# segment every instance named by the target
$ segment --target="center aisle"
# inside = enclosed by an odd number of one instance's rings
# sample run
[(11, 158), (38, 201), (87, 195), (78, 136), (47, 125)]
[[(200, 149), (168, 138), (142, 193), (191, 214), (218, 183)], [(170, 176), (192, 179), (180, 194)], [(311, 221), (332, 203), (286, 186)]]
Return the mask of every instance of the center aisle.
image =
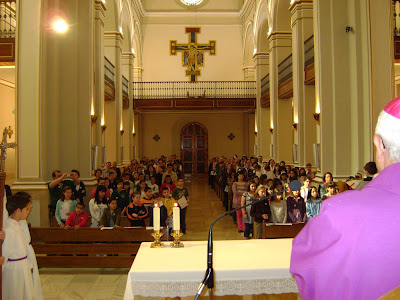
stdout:
[[(186, 220), (187, 228), (187, 234), (182, 237), (182, 240), (195, 241), (204, 240), (208, 240), (208, 231), (211, 224), (218, 216), (226, 212), (221, 201), (214, 190), (208, 185), (208, 177), (205, 175), (200, 175), (196, 176), (189, 176), (185, 177), (185, 183), (190, 195), (190, 203), (187, 210)], [(213, 235), (214, 240), (222, 240), (243, 239), (242, 235), (238, 232), (231, 216), (226, 216), (218, 221), (214, 226)]]

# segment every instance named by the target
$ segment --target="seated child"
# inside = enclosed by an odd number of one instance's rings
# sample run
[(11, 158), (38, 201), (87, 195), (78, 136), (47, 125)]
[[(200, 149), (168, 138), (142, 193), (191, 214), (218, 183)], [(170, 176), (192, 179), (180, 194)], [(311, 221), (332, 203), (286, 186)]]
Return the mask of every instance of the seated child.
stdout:
[(130, 199), (131, 203), (128, 205), (127, 210), (127, 216), (129, 220), (132, 227), (139, 226), (144, 227), (145, 225), (144, 219), (148, 216), (148, 212), (146, 208), (140, 201), (140, 192), (136, 192), (131, 195)]
[(72, 189), (70, 186), (67, 186), (63, 188), (61, 198), (57, 201), (55, 215), (57, 222), (60, 227), (64, 227), (66, 221), (70, 214), (75, 211), (75, 209), (77, 202), (76, 200), (73, 200), (74, 197)]
[(153, 176), (151, 176), (150, 179), (150, 184), (148, 184), (148, 188), (149, 187), (151, 188), (153, 193), (159, 193), (159, 188), (157, 184), (156, 183), (156, 178)]
[(64, 228), (67, 229), (71, 228), (78, 229), (81, 227), (86, 227), (87, 225), (88, 216), (84, 209), (85, 206), (84, 203), (77, 203), (76, 208), (75, 206), (75, 211), (70, 214), (67, 220)]
[(115, 199), (110, 199), (108, 202), (108, 208), (105, 209), (103, 213), (99, 224), (100, 224), (99, 228), (104, 227), (113, 227), (115, 228), (120, 227), (121, 219), (121, 210), (117, 205), (117, 200)]
[(152, 206), (151, 210), (149, 210), (149, 215), (150, 221), (149, 226), (152, 227), (153, 227), (153, 209), (156, 204), (160, 207), (160, 226), (166, 226), (166, 221), (168, 214), (166, 206), (165, 207), (162, 201), (159, 193), (155, 193), (153, 194), (154, 200), (154, 202)]
[(153, 195), (152, 191), (150, 187), (146, 187), (144, 190), (144, 196), (143, 198), (143, 193), (141, 193), (142, 198), (140, 202), (145, 206), (148, 211), (152, 209), (153, 204), (154, 200), (153, 199)]
[(327, 192), (323, 195), (322, 200), (323, 201), (337, 194), (337, 191), (335, 182), (331, 181), (326, 184), (326, 190)]

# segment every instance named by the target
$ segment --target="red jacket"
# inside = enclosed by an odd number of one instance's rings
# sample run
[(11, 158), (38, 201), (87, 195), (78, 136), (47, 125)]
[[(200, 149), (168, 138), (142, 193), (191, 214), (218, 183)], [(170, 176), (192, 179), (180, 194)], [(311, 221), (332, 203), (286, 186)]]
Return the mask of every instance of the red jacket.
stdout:
[(74, 227), (77, 225), (79, 225), (81, 227), (86, 227), (87, 223), (88, 217), (87, 213), (83, 211), (80, 216), (78, 216), (76, 215), (76, 211), (75, 211), (71, 213), (66, 221), (66, 225), (69, 226)]

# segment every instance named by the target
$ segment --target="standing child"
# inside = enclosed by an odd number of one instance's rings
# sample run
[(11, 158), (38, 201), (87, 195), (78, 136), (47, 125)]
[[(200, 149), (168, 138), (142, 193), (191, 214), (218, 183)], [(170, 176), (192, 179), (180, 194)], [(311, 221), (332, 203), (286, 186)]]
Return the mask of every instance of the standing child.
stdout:
[[(241, 198), (247, 187), (247, 183), (244, 180), (244, 174), (240, 172), (237, 176), (237, 180), (232, 184), (233, 200), (233, 208), (235, 209), (240, 207), (241, 202)], [(237, 210), (236, 212), (237, 218), (236, 218), (238, 230), (238, 232), (244, 232), (245, 228), (245, 224), (243, 223), (242, 214), (242, 210)]]
[(163, 202), (159, 193), (155, 193), (154, 192), (153, 197), (154, 202), (152, 207), (150, 211), (149, 209), (149, 220), (150, 218), (149, 226), (152, 227), (153, 227), (153, 210), (156, 204), (159, 208), (160, 206), (160, 226), (166, 226), (166, 220), (168, 216), (168, 212), (166, 207)]
[(131, 203), (128, 205), (127, 210), (127, 215), (129, 220), (132, 227), (139, 226), (144, 227), (145, 225), (144, 219), (148, 216), (148, 212), (145, 206), (140, 203), (141, 197), (139, 196), (141, 196), (140, 192), (133, 192), (135, 193), (131, 194), (130, 199)]
[(115, 199), (110, 199), (108, 202), (108, 208), (105, 209), (102, 215), (101, 219), (99, 223), (99, 227), (112, 227), (116, 228), (120, 227), (121, 219), (121, 210), (117, 205), (117, 200)]
[(287, 199), (287, 211), (288, 219), (289, 223), (298, 223), (305, 222), (306, 220), (306, 209), (304, 200), (300, 195), (300, 189), (296, 190), (292, 190), (292, 195), (294, 196), (289, 196)]
[(2, 268), (2, 295), (3, 299), (16, 299), (20, 300), (34, 299), (34, 291), (32, 271), (33, 271), (29, 263), (26, 243), (24, 233), (20, 221), (22, 220), (26, 220), (31, 210), (31, 202), (29, 198), (22, 195), (17, 194), (7, 201), (6, 207), (10, 216), (7, 220), (5, 228), (5, 233), (6, 237), (3, 243), (2, 248), (5, 263)]
[[(129, 191), (125, 190), (124, 187), (122, 180), (118, 180), (116, 188), (113, 192), (111, 196), (112, 201), (113, 200), (117, 200), (117, 205), (121, 210), (121, 211), (125, 209), (129, 204)], [(126, 186), (129, 190), (130, 184), (129, 186), (129, 182), (127, 182)]]
[(99, 223), (100, 220), (104, 210), (107, 208), (108, 199), (106, 197), (106, 190), (107, 190), (105, 186), (98, 186), (96, 191), (95, 198), (91, 199), (89, 202), (89, 208), (92, 219), (91, 222), (91, 227), (94, 228), (98, 227)]
[(77, 202), (78, 201), (72, 200), (73, 194), (72, 188), (69, 186), (67, 186), (63, 188), (63, 189), (61, 197), (57, 202), (55, 215), (57, 222), (60, 227), (64, 227), (67, 219), (69, 215), (73, 212), (74, 212)]
[[(243, 218), (243, 222), (245, 225), (244, 238), (249, 239), (250, 238), (250, 234), (252, 230), (253, 224), (253, 219), (250, 213), (251, 207), (252, 206), (248, 206), (246, 207), (241, 209), (242, 211)], [(241, 200), (241, 206), (247, 205), (253, 203), (254, 201), (255, 192), (257, 187), (257, 183), (254, 181), (250, 181), (248, 187), (247, 191), (242, 195)]]
[(81, 203), (77, 203), (76, 208), (75, 206), (75, 211), (70, 214), (67, 220), (64, 228), (67, 229), (71, 228), (78, 229), (81, 227), (85, 227), (87, 226), (88, 216), (86, 212), (84, 210), (85, 206), (83, 202)]
[[(282, 192), (274, 196), (274, 197), (270, 203), (271, 215), (271, 221), (274, 223), (286, 223), (287, 219), (287, 204), (285, 200), (283, 200), (283, 190)], [(278, 192), (278, 190), (275, 191)]]
[[(252, 206), (251, 207), (250, 214), (254, 219), (254, 238), (259, 239), (263, 238), (262, 237), (262, 230), (263, 220), (268, 221), (271, 219), (271, 212), (269, 202), (268, 200), (264, 200)], [(264, 186), (263, 185), (259, 185), (256, 190), (255, 194), (255, 198), (254, 198), (256, 201), (266, 197), (266, 190)]]
[[(27, 258), (31, 269), (33, 282), (34, 294), (33, 299), (43, 300), (43, 297), (41, 285), (38, 268), (35, 252), (31, 244), (31, 237), (27, 221), (25, 220), (19, 220), (21, 226), (24, 233), (25, 240), (27, 249)], [(17, 192), (15, 196), (28, 198), (31, 204), (28, 216), (32, 210), (32, 198), (28, 193), (24, 192)], [(2, 239), (4, 240), (4, 236)]]
[(183, 234), (186, 234), (186, 221), (185, 223), (187, 209), (187, 205), (189, 205), (189, 193), (186, 187), (184, 187), (184, 180), (185, 179), (181, 178), (177, 180), (177, 186), (172, 192), (172, 198), (179, 202), (180, 208), (180, 222), (181, 230)]
[(177, 202), (172, 198), (171, 198), (169, 189), (166, 187), (165, 186), (162, 190), (162, 196), (161, 200), (166, 208), (168, 217), (166, 221), (166, 222), (172, 229), (173, 222), (173, 218), (172, 213), (173, 215), (173, 210), (174, 204)]
[(322, 201), (319, 196), (317, 187), (312, 186), (310, 190), (306, 203), (306, 208), (307, 220), (311, 219), (311, 218), (316, 216), (320, 214), (319, 213), (321, 208)]

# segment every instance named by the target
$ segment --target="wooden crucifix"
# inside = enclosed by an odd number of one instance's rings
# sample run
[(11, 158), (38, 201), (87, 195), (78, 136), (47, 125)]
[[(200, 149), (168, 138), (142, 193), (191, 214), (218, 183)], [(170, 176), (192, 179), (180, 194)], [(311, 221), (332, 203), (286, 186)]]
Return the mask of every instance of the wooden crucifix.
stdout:
[(216, 55), (216, 40), (210, 40), (208, 44), (197, 44), (197, 33), (200, 33), (200, 27), (186, 27), (184, 32), (188, 34), (189, 41), (188, 44), (178, 44), (176, 40), (170, 40), (170, 55), (176, 55), (178, 51), (182, 51), (182, 65), (187, 68), (186, 72), (186, 76), (189, 76), (189, 81), (194, 82), (197, 80), (197, 76), (200, 75), (199, 67), (204, 65), (204, 52), (208, 50), (210, 55)]
[[(6, 127), (3, 132), (3, 136), (0, 145), (1, 154), (0, 159), (0, 230), (3, 230), (3, 211), (4, 203), (5, 183), (6, 177), (5, 168), (5, 164), (7, 149), (10, 148), (15, 148), (16, 144), (14, 143), (8, 143), (7, 140), (7, 136), (11, 138), (13, 132), (10, 127), (8, 128)], [(2, 272), (0, 272), (0, 299), (2, 299)], [(2, 247), (0, 247), (0, 258), (2, 255)]]

